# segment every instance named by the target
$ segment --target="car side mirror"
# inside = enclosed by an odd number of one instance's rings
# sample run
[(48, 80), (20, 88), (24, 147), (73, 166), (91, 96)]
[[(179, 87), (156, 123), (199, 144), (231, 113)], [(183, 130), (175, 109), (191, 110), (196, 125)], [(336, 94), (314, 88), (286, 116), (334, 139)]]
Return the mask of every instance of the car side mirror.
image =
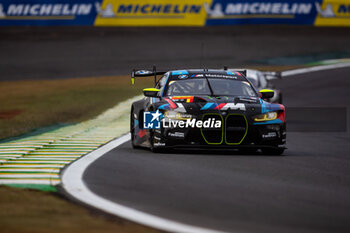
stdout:
[(147, 89), (143, 89), (144, 96), (149, 97), (159, 97), (158, 94), (160, 91), (159, 89), (153, 88), (145, 88)]
[(268, 99), (273, 97), (274, 95), (274, 91), (269, 89), (263, 89), (259, 91), (260, 95), (261, 98), (264, 99)]

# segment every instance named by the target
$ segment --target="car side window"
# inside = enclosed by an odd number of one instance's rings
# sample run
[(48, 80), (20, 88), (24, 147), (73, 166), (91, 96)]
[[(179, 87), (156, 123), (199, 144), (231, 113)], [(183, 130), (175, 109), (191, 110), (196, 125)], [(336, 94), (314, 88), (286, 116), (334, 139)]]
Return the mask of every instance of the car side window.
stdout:
[(165, 85), (165, 83), (167, 79), (167, 77), (170, 75), (167, 73), (165, 74), (164, 74), (157, 84), (155, 88), (159, 89), (159, 91), (160, 89), (162, 94), (162, 91)]
[(156, 87), (156, 88), (160, 89), (164, 87), (166, 80), (169, 75), (168, 73), (165, 73), (159, 81)]
[(161, 89), (161, 82), (160, 84), (161, 80), (162, 82), (163, 76), (160, 81), (156, 84), (155, 88), (160, 89)]

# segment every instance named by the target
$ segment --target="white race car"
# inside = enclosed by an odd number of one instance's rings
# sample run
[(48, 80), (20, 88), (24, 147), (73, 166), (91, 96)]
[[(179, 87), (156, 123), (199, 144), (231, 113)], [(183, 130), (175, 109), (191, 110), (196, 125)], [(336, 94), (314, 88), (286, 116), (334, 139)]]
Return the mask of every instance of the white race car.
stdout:
[[(270, 80), (275, 79), (280, 79), (281, 77), (281, 73), (279, 72), (263, 72), (258, 70), (250, 69), (245, 69), (247, 72), (246, 76), (249, 81), (254, 85), (258, 92), (259, 91), (263, 89), (269, 89), (274, 90), (275, 95), (266, 101), (273, 103), (278, 103), (282, 104), (282, 95), (281, 91), (274, 86), (271, 82)], [(231, 69), (233, 70), (238, 70), (236, 69)]]

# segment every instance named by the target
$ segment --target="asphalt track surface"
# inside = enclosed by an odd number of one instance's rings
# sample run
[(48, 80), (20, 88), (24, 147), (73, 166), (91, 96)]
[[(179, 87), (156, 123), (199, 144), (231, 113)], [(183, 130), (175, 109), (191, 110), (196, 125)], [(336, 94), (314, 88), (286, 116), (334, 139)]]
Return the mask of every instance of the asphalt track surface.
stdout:
[[(198, 151), (190, 153), (186, 151), (169, 154), (157, 154), (141, 149), (133, 150), (128, 142), (114, 149), (89, 166), (82, 179), (92, 191), (102, 197), (145, 212), (184, 223), (222, 231), (237, 232), (350, 232), (350, 133), (344, 129), (345, 132), (291, 132), (287, 134), (287, 143), (288, 149), (283, 156), (241, 155), (237, 152), (218, 152)], [(288, 107), (349, 107), (349, 95), (350, 79), (348, 78), (349, 68), (317, 72), (293, 76), (277, 81), (278, 86), (283, 90), (288, 115)]]
[(350, 28), (321, 28), (301, 26), (269, 26), (254, 25), (250, 26), (235, 26), (195, 28), (125, 28), (111, 27), (107, 28), (93, 27), (0, 27), (0, 81), (13, 80), (50, 79), (130, 74), (131, 69), (152, 67), (155, 63), (160, 69), (166, 70), (170, 69), (197, 68), (201, 65), (206, 68), (221, 68), (225, 65), (232, 67), (245, 66), (249, 64), (258, 64), (255, 60), (274, 58), (282, 56), (311, 56), (311, 60), (320, 60), (334, 57), (324, 55), (341, 53), (350, 51)]

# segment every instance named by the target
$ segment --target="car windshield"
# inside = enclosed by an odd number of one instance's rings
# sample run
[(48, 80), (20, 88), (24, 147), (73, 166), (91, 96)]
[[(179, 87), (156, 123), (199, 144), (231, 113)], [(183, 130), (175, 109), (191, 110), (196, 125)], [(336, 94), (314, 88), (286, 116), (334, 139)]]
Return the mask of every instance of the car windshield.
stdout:
[(222, 95), (229, 96), (257, 96), (255, 92), (251, 86), (248, 81), (241, 81), (228, 79), (214, 78), (207, 78), (209, 79), (201, 78), (195, 78), (197, 79), (175, 80), (169, 82), (166, 94), (168, 96), (191, 95), (205, 95), (224, 96)]

